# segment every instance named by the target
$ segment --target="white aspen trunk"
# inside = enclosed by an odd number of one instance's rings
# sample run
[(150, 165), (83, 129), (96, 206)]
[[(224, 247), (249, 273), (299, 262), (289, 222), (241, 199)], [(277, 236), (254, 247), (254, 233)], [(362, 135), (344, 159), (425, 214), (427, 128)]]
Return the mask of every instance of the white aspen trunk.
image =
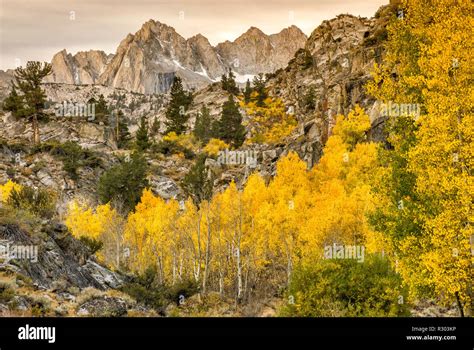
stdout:
[(183, 262), (184, 260), (182, 254), (180, 253), (179, 270), (179, 280), (182, 281), (183, 271), (183, 264), (184, 266)]
[(209, 219), (209, 207), (208, 205), (206, 217), (207, 225), (207, 238), (206, 242), (205, 263), (205, 269), (203, 279), (202, 290), (203, 294), (206, 294), (207, 282), (209, 271), (210, 256), (211, 236), (211, 229)]
[(240, 300), (242, 295), (242, 271), (240, 254), (240, 250), (241, 249), (237, 248), (237, 254), (236, 252), (237, 258), (236, 256), (237, 274), (237, 299)]
[(241, 253), (241, 249), (242, 227), (242, 208), (241, 197), (239, 196), (239, 214), (238, 218), (239, 222), (238, 223), (237, 242), (238, 246), (237, 251), (237, 299), (240, 303), (240, 301), (242, 297), (243, 286), (242, 279), (242, 272)]
[(249, 269), (249, 264), (250, 256), (245, 260), (247, 260), (246, 264), (247, 268), (245, 272), (245, 281), (243, 290), (243, 294), (244, 296), (247, 295), (248, 287)]
[(165, 283), (164, 282), (164, 278), (163, 263), (162, 255), (160, 255), (158, 259), (159, 271), (159, 279), (161, 284)]
[(201, 214), (198, 215), (197, 230), (197, 273), (195, 278), (196, 282), (199, 282), (201, 273), (201, 262), (202, 258), (201, 249), (201, 235), (200, 231), (201, 227)]
[(219, 293), (221, 297), (224, 295), (224, 281), (222, 268), (220, 268), (219, 275)]

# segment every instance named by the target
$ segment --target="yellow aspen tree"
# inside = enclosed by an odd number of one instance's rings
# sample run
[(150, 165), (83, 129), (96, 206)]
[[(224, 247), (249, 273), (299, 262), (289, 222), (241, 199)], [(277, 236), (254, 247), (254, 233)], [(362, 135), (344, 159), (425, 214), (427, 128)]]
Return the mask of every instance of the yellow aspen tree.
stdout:
[(307, 174), (307, 166), (305, 162), (300, 159), (296, 153), (290, 152), (287, 156), (280, 159), (277, 164), (277, 172), (275, 177), (269, 186), (269, 190), (272, 195), (273, 212), (270, 214), (274, 230), (276, 234), (275, 241), (279, 243), (281, 251), (284, 254), (286, 263), (287, 281), (290, 280), (292, 271), (294, 264), (294, 258), (299, 249), (300, 241), (299, 233), (301, 224), (304, 222), (307, 211), (307, 203), (310, 196), (310, 186)]
[(390, 133), (388, 139), (394, 151), (387, 151), (381, 160), (388, 169), (379, 193), (385, 193), (374, 224), (388, 236), (399, 263), (399, 270), (414, 297), (435, 298), (447, 304), (456, 301), (461, 314), (472, 314), (472, 258), (470, 242), (472, 238), (472, 211), (473, 193), (472, 174), (473, 150), (472, 146), (474, 89), (472, 85), (473, 67), (472, 53), (474, 40), (472, 36), (474, 4), (467, 0), (442, 0), (434, 2), (426, 0), (405, 0), (402, 5), (405, 16), (400, 19), (394, 19), (389, 27), (389, 40), (387, 44), (387, 54), (382, 65), (374, 68), (374, 81), (367, 87), (370, 93), (384, 102), (416, 104), (420, 112), (414, 116), (398, 116), (389, 118)]

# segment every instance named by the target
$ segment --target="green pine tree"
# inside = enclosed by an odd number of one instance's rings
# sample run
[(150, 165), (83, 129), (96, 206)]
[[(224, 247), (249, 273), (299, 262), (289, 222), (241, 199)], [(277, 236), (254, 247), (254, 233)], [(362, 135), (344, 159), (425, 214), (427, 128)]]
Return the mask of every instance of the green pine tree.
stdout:
[(203, 106), (197, 116), (194, 130), (194, 134), (204, 145), (208, 142), (212, 136), (211, 120), (210, 113), (209, 109), (205, 106)]
[(192, 94), (184, 91), (181, 79), (179, 77), (175, 77), (172, 85), (170, 94), (171, 96), (171, 100), (166, 111), (166, 116), (167, 120), (166, 125), (167, 128), (166, 133), (174, 132), (179, 135), (186, 131), (186, 124), (189, 118), (187, 112), (189, 108), (192, 103)]
[(134, 153), (131, 157), (129, 161), (125, 161), (120, 164), (115, 166), (108, 170), (100, 177), (98, 185), (98, 193), (100, 202), (104, 204), (110, 202), (120, 203), (126, 211), (130, 211), (134, 209), (136, 205), (140, 200), (143, 190), (149, 186), (147, 178), (147, 163), (145, 158), (139, 153)]
[(228, 100), (223, 104), (222, 109), (222, 113), (221, 118), (218, 124), (218, 137), (227, 143), (232, 145), (237, 148), (241, 146), (245, 139), (245, 128), (242, 124), (242, 116), (240, 113), (238, 106), (233, 97), (233, 95), (229, 95)]
[(25, 117), (24, 101), (23, 97), (19, 95), (18, 94), (14, 85), (13, 85), (10, 93), (8, 97), (4, 100), (3, 106), (3, 110), (12, 112), (13, 116), (18, 118), (19, 117)]
[(221, 86), (224, 91), (227, 91), (228, 89), (228, 84), (227, 75), (225, 74), (224, 73), (221, 77)]
[(148, 133), (148, 125), (145, 117), (143, 116), (142, 116), (140, 121), (140, 125), (138, 131), (137, 129), (136, 138), (136, 146), (138, 151), (145, 151), (150, 147), (150, 143)]
[(125, 120), (125, 116), (121, 110), (119, 110), (117, 114), (117, 131), (116, 129), (117, 137), (117, 144), (118, 148), (127, 148), (131, 139), (131, 137), (128, 126)]
[(156, 116), (153, 121), (153, 123), (150, 130), (150, 134), (153, 136), (157, 136), (159, 133), (161, 125), (160, 122)]
[(95, 108), (95, 121), (98, 122), (106, 122), (107, 117), (109, 113), (109, 109), (106, 101), (103, 94), (99, 95), (99, 99), (96, 103)]
[(29, 61), (27, 64), (26, 68), (20, 67), (15, 70), (14, 76), (15, 78), (14, 87), (22, 93), (24, 105), (21, 109), (21, 114), (25, 117), (31, 117), (33, 129), (33, 140), (34, 144), (40, 144), (39, 119), (44, 116), (43, 112), (46, 99), (46, 95), (44, 91), (41, 87), (41, 83), (44, 78), (52, 72), (52, 64)]
[(235, 80), (235, 76), (231, 69), (229, 69), (227, 75), (224, 74), (221, 79), (222, 89), (234, 95), (238, 95), (240, 92)]
[(264, 76), (261, 72), (260, 74), (254, 77), (253, 83), (254, 87), (254, 92), (255, 90), (257, 94), (256, 101), (256, 105), (260, 107), (264, 107), (264, 102), (265, 100), (268, 96), (266, 89), (266, 85)]
[(250, 81), (248, 78), (247, 80), (244, 92), (243, 93), (244, 99), (244, 103), (247, 104), (251, 101), (251, 95), (253, 91), (252, 87), (251, 86)]
[(235, 76), (232, 71), (233, 70), (229, 69), (228, 78), (228, 82), (227, 91), (230, 93), (234, 95), (238, 95), (240, 92), (235, 80)]

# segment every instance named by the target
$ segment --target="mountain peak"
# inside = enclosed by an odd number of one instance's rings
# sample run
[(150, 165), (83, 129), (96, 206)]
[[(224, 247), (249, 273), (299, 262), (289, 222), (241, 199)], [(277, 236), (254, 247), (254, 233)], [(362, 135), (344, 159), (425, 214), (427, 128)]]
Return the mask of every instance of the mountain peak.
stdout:
[(295, 32), (304, 34), (302, 30), (298, 27), (296, 25), (292, 25), (280, 31), (280, 33), (283, 32)]
[(63, 50), (57, 54), (53, 60), (55, 74), (51, 77), (52, 81), (79, 84), (97, 83), (143, 93), (160, 93), (168, 91), (174, 76), (180, 76), (187, 87), (201, 87), (216, 80), (230, 68), (246, 79), (250, 76), (260, 73), (270, 73), (286, 65), (297, 49), (303, 47), (306, 41), (305, 35), (295, 26), (284, 29), (279, 34), (267, 35), (259, 28), (252, 26), (233, 42), (227, 41), (213, 47), (205, 36), (199, 33), (186, 40), (172, 27), (153, 19), (148, 19), (135, 34), (128, 34), (121, 42), (114, 55), (107, 55), (101, 51), (91, 51), (72, 55)]
[(135, 37), (140, 40), (146, 41), (155, 36), (170, 35), (179, 36), (179, 35), (174, 28), (164, 23), (151, 19), (142, 25), (142, 27), (135, 33)]
[(209, 42), (208, 38), (203, 35), (200, 33), (197, 34), (189, 38), (188, 41), (196, 41), (205, 42)]
[(266, 36), (266, 34), (260, 29), (254, 26), (251, 26), (245, 33), (241, 35), (241, 37), (249, 35), (253, 35)]

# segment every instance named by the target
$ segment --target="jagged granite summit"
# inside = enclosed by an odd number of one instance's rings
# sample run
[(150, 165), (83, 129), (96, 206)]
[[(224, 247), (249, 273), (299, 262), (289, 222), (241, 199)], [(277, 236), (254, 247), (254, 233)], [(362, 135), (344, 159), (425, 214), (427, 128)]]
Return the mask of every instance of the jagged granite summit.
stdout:
[[(48, 83), (58, 83), (78, 85), (98, 84), (144, 94), (163, 93), (168, 91), (175, 76), (179, 76), (183, 81), (184, 86), (189, 89), (199, 89), (211, 83), (219, 80), (222, 75), (230, 69), (234, 72), (238, 83), (244, 83), (258, 73), (271, 73), (286, 66), (297, 50), (304, 47), (307, 37), (300, 29), (294, 26), (284, 29), (279, 33), (270, 35), (265, 34), (258, 28), (252, 27), (233, 42), (227, 41), (214, 47), (205, 36), (198, 34), (188, 39), (183, 38), (173, 27), (150, 19), (134, 34), (128, 34), (122, 41), (113, 55), (97, 50), (79, 52), (74, 55), (63, 50), (54, 55), (51, 62), (53, 73), (44, 80)], [(8, 84), (13, 75), (13, 70), (0, 71), (1, 86)]]
[(112, 59), (113, 55), (107, 55), (104, 51), (92, 50), (85, 52), (81, 51), (73, 55), (64, 50), (62, 50), (53, 56), (51, 63), (52, 65), (52, 74), (45, 78), (45, 82), (53, 82), (82, 85), (83, 84), (96, 84), (100, 76), (105, 70), (108, 63)]
[(186, 40), (180, 35), (173, 28), (162, 23), (150, 20), (134, 35), (130, 34), (121, 42), (114, 57), (98, 81), (104, 85), (123, 88), (140, 93), (160, 93), (168, 90), (175, 75), (181, 77), (185, 86), (189, 88), (200, 88), (219, 79), (228, 69), (232, 69), (237, 75), (237, 81), (244, 82), (253, 75), (260, 73), (269, 73), (285, 66), (297, 49), (303, 47), (306, 40), (305, 34), (295, 26), (285, 29), (277, 34), (267, 35), (258, 29), (253, 27), (233, 42), (228, 41), (213, 47), (208, 40), (201, 33)]

